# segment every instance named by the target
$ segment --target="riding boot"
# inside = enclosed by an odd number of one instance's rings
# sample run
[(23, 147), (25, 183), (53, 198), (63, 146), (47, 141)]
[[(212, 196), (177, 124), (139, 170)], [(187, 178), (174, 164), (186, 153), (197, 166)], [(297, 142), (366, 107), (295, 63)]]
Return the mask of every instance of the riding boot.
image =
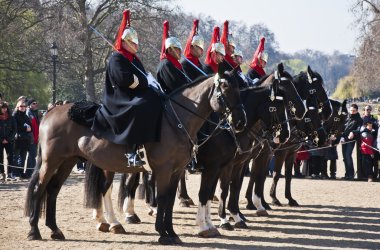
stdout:
[(127, 144), (125, 157), (127, 158), (128, 167), (140, 167), (142, 166), (147, 163), (141, 159), (139, 154), (137, 152), (137, 146), (138, 145), (134, 144), (130, 146), (128, 145)]

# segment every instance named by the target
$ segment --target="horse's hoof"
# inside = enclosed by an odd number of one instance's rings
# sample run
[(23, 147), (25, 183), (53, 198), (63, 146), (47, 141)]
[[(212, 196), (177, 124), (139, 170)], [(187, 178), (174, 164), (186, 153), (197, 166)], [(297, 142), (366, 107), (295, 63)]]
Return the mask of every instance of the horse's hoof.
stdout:
[(267, 210), (272, 210), (272, 209), (268, 203), (262, 203), (263, 207)]
[(150, 208), (148, 214), (149, 215), (155, 217), (157, 214), (157, 210), (155, 209)]
[(188, 204), (191, 206), (195, 206), (195, 205), (194, 201), (190, 198), (188, 199), (187, 200)]
[(125, 218), (126, 223), (131, 224), (140, 224), (141, 222), (140, 218), (135, 214), (131, 216)]
[(181, 200), (179, 204), (180, 207), (190, 207), (190, 205), (188, 201), (189, 200)]
[(256, 212), (256, 215), (259, 216), (268, 216), (269, 215), (267, 211), (265, 210), (260, 210)]
[(282, 205), (278, 199), (273, 199), (272, 202), (272, 204), (278, 206), (282, 206)]
[(179, 245), (183, 244), (182, 240), (177, 236), (173, 236), (175, 237), (171, 237), (172, 244)]
[(27, 239), (30, 240), (42, 240), (41, 234), (39, 232), (35, 233), (34, 231), (30, 231), (28, 234)]
[(290, 199), (288, 204), (293, 207), (299, 207), (300, 206), (297, 201), (292, 199), (291, 201)]
[(248, 229), (248, 228), (247, 224), (243, 221), (241, 221), (236, 223), (235, 223), (234, 227), (237, 228), (244, 229)]
[(235, 230), (234, 229), (233, 227), (230, 223), (226, 222), (228, 223), (224, 223), (220, 225), (220, 228), (224, 230), (231, 231)]
[(127, 234), (127, 233), (121, 224), (119, 224), (114, 226), (110, 228), (109, 227), (109, 232), (116, 234)]
[(61, 230), (57, 229), (57, 230), (51, 233), (51, 238), (54, 240), (65, 240), (65, 236), (63, 234)]
[(110, 224), (106, 223), (100, 223), (97, 228), (99, 230), (97, 231), (105, 232), (109, 232), (110, 226)]
[(245, 216), (245, 215), (240, 212), (239, 211), (239, 216), (244, 222), (248, 222), (248, 220)]
[(199, 236), (205, 238), (211, 238), (221, 236), (220, 232), (215, 228), (211, 228), (211, 229), (206, 230), (198, 233)]
[(161, 236), (158, 241), (159, 244), (164, 245), (173, 245), (174, 243), (172, 239), (174, 238), (167, 236)]
[(246, 206), (247, 209), (250, 210), (257, 210), (257, 209), (253, 204), (252, 202), (248, 202), (248, 204)]

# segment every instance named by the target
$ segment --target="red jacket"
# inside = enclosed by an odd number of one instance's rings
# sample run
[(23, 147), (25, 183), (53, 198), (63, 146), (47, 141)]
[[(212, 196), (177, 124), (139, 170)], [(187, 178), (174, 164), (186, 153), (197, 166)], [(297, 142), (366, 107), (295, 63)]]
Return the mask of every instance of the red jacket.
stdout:
[(375, 139), (373, 133), (375, 131), (370, 131), (367, 129), (366, 129), (361, 132), (361, 144), (360, 148), (363, 155), (364, 154), (371, 155), (375, 153), (375, 151), (372, 147), (374, 146)]

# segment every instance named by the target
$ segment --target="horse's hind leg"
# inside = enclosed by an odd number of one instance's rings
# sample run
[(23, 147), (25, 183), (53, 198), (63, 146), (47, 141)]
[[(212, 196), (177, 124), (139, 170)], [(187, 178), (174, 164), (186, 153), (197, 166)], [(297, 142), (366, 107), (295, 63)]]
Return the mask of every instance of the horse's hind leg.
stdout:
[(141, 223), (141, 222), (140, 218), (136, 215), (134, 208), (134, 204), (136, 191), (139, 184), (140, 177), (140, 173), (135, 173), (129, 175), (126, 181), (125, 187), (126, 195), (123, 205), (123, 210), (126, 216), (125, 221), (130, 224), (137, 224)]
[(64, 182), (70, 174), (73, 167), (75, 165), (76, 159), (72, 159), (68, 161), (61, 165), (57, 172), (55, 173), (50, 181), (47, 186), (46, 190), (47, 194), (46, 211), (46, 225), (52, 230), (51, 234), (51, 238), (55, 240), (64, 240), (65, 238), (62, 232), (58, 227), (56, 223), (56, 203), (58, 194)]
[(108, 172), (109, 174), (113, 174), (111, 178), (106, 177), (106, 186), (107, 190), (103, 196), (103, 200), (106, 220), (110, 226), (109, 227), (109, 231), (116, 234), (126, 234), (125, 230), (121, 224), (116, 218), (113, 207), (112, 202), (112, 197), (111, 199), (113, 184), (112, 185), (113, 180), (114, 172)]
[(291, 206), (299, 206), (298, 202), (297, 201), (293, 199), (291, 192), (292, 171), (294, 163), (295, 157), (295, 153), (290, 153), (286, 159), (285, 164), (285, 197), (288, 199), (289, 203), (287, 203)]
[(193, 201), (189, 196), (187, 191), (186, 182), (186, 171), (184, 171), (182, 177), (181, 175), (180, 181), (178, 187), (178, 197), (180, 201), (179, 205), (182, 207), (190, 207), (191, 205), (195, 205)]

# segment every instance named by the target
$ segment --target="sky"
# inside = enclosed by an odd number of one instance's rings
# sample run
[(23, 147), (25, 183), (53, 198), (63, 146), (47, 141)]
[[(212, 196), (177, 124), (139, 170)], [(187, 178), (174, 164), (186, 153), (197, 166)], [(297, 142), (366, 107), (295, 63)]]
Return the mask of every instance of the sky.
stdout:
[(354, 15), (350, 12), (350, 8), (355, 0), (245, 0), (175, 0), (184, 12), (188, 13), (209, 15), (220, 23), (220, 28), (225, 20), (241, 21), (249, 25), (263, 23), (274, 33), (280, 50), (287, 53), (293, 53), (300, 50), (307, 49), (317, 50), (329, 54), (333, 53), (336, 50), (342, 53), (355, 54), (355, 48), (357, 44), (358, 31), (354, 26)]

